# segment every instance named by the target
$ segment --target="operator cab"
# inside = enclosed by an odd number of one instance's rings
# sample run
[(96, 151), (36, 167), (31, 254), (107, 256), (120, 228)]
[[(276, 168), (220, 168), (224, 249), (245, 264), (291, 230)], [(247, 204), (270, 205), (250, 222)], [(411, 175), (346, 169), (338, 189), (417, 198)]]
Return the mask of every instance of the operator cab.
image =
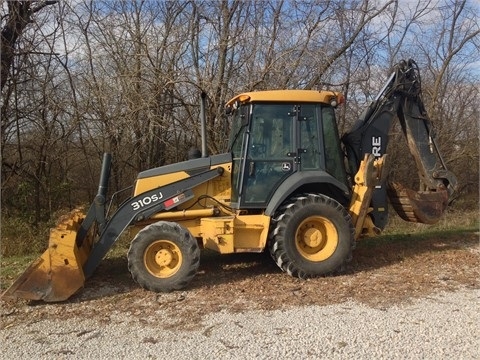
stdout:
[(334, 110), (335, 106), (343, 100), (343, 96), (337, 93), (322, 91), (298, 90), (280, 90), (247, 93), (239, 95), (227, 103), (227, 111), (232, 117), (232, 128), (229, 146), (233, 159), (232, 182), (232, 205), (236, 208), (250, 208), (265, 209), (279, 187), (295, 174), (307, 172), (311, 175), (318, 174), (318, 181), (322, 183), (324, 177), (330, 177), (330, 181), (347, 185), (347, 181)]

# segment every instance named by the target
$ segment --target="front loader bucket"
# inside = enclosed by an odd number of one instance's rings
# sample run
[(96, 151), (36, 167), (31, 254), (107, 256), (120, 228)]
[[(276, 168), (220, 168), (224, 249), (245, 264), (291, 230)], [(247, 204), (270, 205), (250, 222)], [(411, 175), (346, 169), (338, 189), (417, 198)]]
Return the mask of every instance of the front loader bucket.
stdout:
[(448, 204), (448, 194), (447, 190), (429, 191), (416, 191), (406, 188), (401, 184), (391, 182), (388, 187), (388, 193), (390, 202), (400, 217), (406, 221), (429, 224), (434, 224), (441, 218)]
[(51, 229), (48, 248), (38, 259), (34, 261), (20, 277), (2, 294), (2, 297), (9, 298), (21, 298), (29, 300), (42, 300), (48, 302), (53, 302), (66, 300), (84, 285), (85, 277), (82, 269), (89, 255), (93, 242), (93, 235), (87, 236), (79, 247), (76, 242), (77, 232), (85, 216), (80, 210), (75, 210), (63, 218), (55, 228)]

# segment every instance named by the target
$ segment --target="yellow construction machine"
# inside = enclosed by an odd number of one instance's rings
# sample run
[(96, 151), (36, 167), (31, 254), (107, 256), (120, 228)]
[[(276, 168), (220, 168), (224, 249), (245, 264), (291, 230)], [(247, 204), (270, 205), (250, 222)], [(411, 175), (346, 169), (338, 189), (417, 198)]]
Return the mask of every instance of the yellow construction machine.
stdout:
[[(204, 140), (201, 157), (140, 172), (135, 183), (133, 194), (113, 214), (107, 213), (107, 192), (111, 155), (105, 154), (96, 198), (86, 214), (76, 210), (52, 230), (48, 248), (2, 296), (49, 301), (63, 301), (80, 290), (109, 250), (127, 228), (133, 239), (128, 252), (128, 266), (133, 279), (143, 288), (157, 292), (167, 292), (185, 288), (196, 274), (200, 263), (201, 249), (211, 249), (222, 254), (269, 251), (276, 264), (287, 274), (301, 278), (325, 275), (340, 271), (351, 258), (355, 243), (361, 236), (378, 234), (386, 225), (388, 198), (396, 211), (407, 221), (433, 223), (439, 219), (456, 187), (456, 177), (448, 171), (438, 151), (429, 120), (422, 102), (419, 71), (413, 59), (397, 63), (388, 81), (349, 133), (339, 137), (334, 109), (345, 100), (340, 93), (329, 91), (299, 90), (276, 90), (242, 93), (226, 103), (226, 112), (232, 123), (229, 152), (208, 157)], [(397, 184), (389, 184), (384, 168), (389, 130), (398, 118), (420, 177), (421, 189), (414, 191)], [(202, 96), (203, 114), (206, 97)]]

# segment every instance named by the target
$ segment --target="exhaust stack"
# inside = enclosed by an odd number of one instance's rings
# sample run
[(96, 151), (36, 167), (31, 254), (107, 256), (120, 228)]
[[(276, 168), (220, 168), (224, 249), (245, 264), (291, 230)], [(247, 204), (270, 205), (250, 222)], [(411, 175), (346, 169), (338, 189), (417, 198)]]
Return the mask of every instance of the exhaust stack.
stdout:
[(206, 98), (207, 94), (203, 91), (202, 90), (201, 97), (200, 111), (201, 131), (201, 155), (202, 157), (206, 157), (208, 156), (207, 145), (207, 141), (206, 120), (206, 114), (205, 110), (206, 106)]

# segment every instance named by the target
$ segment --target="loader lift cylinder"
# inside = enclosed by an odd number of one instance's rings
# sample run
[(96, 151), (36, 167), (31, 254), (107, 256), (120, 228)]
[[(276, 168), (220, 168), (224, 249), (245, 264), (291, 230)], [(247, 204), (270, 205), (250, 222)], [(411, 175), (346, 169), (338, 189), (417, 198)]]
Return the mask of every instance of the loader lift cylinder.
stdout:
[(111, 154), (105, 153), (103, 157), (102, 165), (99, 183), (97, 194), (94, 201), (95, 207), (96, 219), (100, 227), (103, 228), (105, 221), (105, 206), (106, 198), (108, 190), (108, 184), (110, 175), (111, 161)]
[(88, 232), (92, 225), (96, 222), (99, 228), (98, 231), (101, 233), (105, 225), (105, 205), (107, 194), (110, 175), (111, 163), (112, 155), (109, 153), (104, 153), (103, 158), (97, 194), (86, 215), (77, 233), (76, 240), (77, 247), (82, 247), (83, 242), (86, 237)]
[(103, 158), (100, 177), (98, 189), (97, 193), (97, 197), (102, 197), (105, 199), (107, 194), (108, 188), (108, 184), (110, 175), (111, 159), (112, 155), (108, 153), (104, 153)]

